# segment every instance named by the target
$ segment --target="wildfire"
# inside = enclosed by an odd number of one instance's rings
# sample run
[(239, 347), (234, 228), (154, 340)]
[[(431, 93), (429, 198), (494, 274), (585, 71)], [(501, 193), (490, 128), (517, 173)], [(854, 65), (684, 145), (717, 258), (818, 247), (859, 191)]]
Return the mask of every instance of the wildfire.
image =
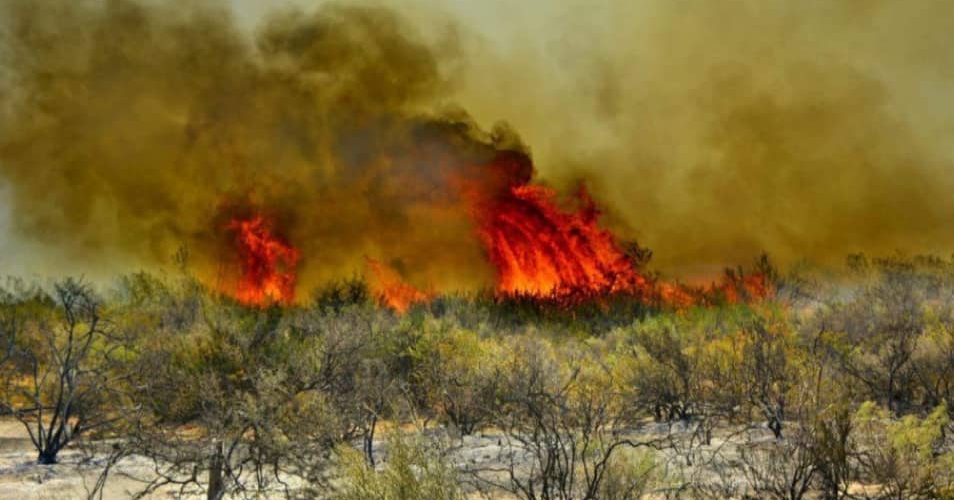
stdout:
[(737, 274), (733, 272), (723, 276), (721, 280), (707, 286), (695, 287), (677, 283), (657, 283), (656, 295), (662, 305), (678, 308), (685, 308), (693, 306), (704, 306), (717, 304), (722, 302), (732, 304), (747, 302), (756, 302), (771, 298), (775, 295), (775, 291), (770, 280), (765, 274), (757, 273), (746, 275)]
[(404, 282), (396, 270), (377, 260), (370, 258), (366, 258), (366, 264), (373, 278), (370, 284), (372, 291), (380, 302), (400, 314), (405, 313), (412, 305), (429, 301), (431, 295)]
[(771, 288), (771, 283), (766, 275), (759, 273), (745, 275), (733, 273), (727, 273), (722, 283), (715, 288), (722, 293), (727, 303), (735, 303), (747, 301), (759, 300), (772, 297), (775, 291)]
[[(495, 271), (494, 293), (501, 298), (526, 298), (570, 306), (614, 296), (679, 308), (717, 303), (759, 300), (773, 294), (769, 280), (761, 273), (744, 274), (741, 269), (727, 271), (722, 281), (703, 288), (662, 281), (641, 271), (647, 259), (638, 252), (628, 252), (613, 233), (599, 225), (600, 210), (584, 189), (578, 190), (575, 209), (564, 208), (558, 201), (556, 192), (546, 187), (531, 183), (533, 168), (528, 155), (504, 150), (488, 164), (456, 173), (450, 184), (470, 214), (477, 240), (483, 245), (487, 259)], [(233, 293), (237, 300), (249, 305), (290, 304), (294, 301), (299, 251), (275, 231), (271, 220), (260, 214), (246, 217), (233, 217), (227, 225), (241, 265), (241, 273)], [(379, 302), (399, 313), (404, 313), (414, 305), (430, 300), (433, 294), (406, 283), (395, 269), (378, 260), (366, 258), (370, 289)]]
[(556, 193), (548, 188), (530, 183), (533, 171), (529, 158), (519, 153), (501, 152), (487, 168), (483, 177), (458, 182), (459, 188), (470, 205), (478, 235), (497, 274), (496, 293), (502, 297), (528, 297), (533, 299), (552, 300), (568, 305), (611, 295), (625, 295), (637, 300), (647, 300), (678, 308), (708, 304), (721, 299), (731, 303), (762, 299), (773, 295), (767, 276), (759, 273), (743, 275), (741, 270), (727, 273), (722, 282), (709, 287), (697, 288), (650, 279), (640, 271), (636, 260), (624, 251), (615, 235), (599, 225), (600, 210), (583, 188), (577, 194), (579, 208), (572, 212), (558, 207)]
[(668, 305), (677, 308), (686, 308), (696, 305), (700, 302), (700, 297), (704, 296), (704, 293), (693, 293), (694, 291), (688, 287), (675, 283), (660, 283), (657, 288), (657, 296), (661, 304)]
[(473, 202), (478, 234), (497, 273), (496, 293), (502, 296), (524, 296), (564, 300), (572, 300), (617, 293), (642, 294), (650, 284), (638, 271), (612, 234), (598, 225), (599, 210), (583, 189), (578, 194), (580, 208), (574, 212), (563, 211), (557, 206), (555, 193), (550, 188), (529, 184), (528, 159), (512, 155), (500, 156), (492, 167), (506, 179), (501, 187), (499, 181), (490, 185), (500, 188), (490, 197), (475, 195), (472, 187), (464, 193)]
[(299, 251), (282, 238), (274, 234), (270, 222), (260, 214), (248, 218), (231, 220), (227, 226), (228, 230), (234, 234), (234, 244), (240, 260), (241, 268), (241, 275), (234, 293), (235, 298), (241, 302), (249, 305), (262, 306), (274, 303), (291, 304), (294, 300), (297, 267), (300, 256)]

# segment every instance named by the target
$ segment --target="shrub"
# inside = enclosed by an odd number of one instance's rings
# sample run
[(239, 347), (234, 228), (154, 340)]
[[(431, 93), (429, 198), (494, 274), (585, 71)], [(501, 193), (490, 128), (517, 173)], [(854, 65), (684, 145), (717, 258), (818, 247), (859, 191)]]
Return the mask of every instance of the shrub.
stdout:
[(888, 410), (868, 401), (862, 405), (854, 416), (856, 428), (854, 435), (860, 476), (877, 488), (880, 496), (888, 498), (939, 498), (944, 491), (950, 491), (954, 482), (951, 467), (954, 462), (954, 452), (943, 449), (944, 430), (949, 422), (946, 405), (940, 405), (923, 418), (912, 415), (893, 420)]
[(432, 446), (419, 437), (408, 437), (396, 431), (389, 437), (387, 458), (380, 470), (376, 470), (368, 464), (361, 453), (348, 446), (342, 446), (337, 449), (338, 463), (340, 470), (340, 483), (336, 498), (344, 500), (403, 500), (408, 499), (431, 500), (450, 500), (463, 499), (464, 495), (459, 485), (456, 469)]

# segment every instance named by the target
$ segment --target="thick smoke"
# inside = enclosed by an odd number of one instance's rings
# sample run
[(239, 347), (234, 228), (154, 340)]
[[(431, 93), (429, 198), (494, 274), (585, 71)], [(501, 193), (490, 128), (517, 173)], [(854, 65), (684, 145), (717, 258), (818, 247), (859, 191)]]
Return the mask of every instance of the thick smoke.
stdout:
[[(594, 2), (572, 0), (507, 7), (508, 17), (480, 35), (463, 39), (474, 70), (461, 79), (460, 101), (480, 119), (505, 115), (532, 147), (541, 175), (552, 181), (586, 178), (593, 193), (654, 252), (654, 263), (670, 272), (691, 275), (727, 264), (749, 262), (761, 249), (786, 262), (802, 258), (840, 263), (849, 252), (887, 253), (933, 251), (948, 255), (954, 247), (953, 151), (949, 143), (954, 131), (954, 22), (950, 2), (939, 0), (890, 1), (766, 0), (645, 0)], [(487, 12), (511, 2), (489, 0)]]
[[(947, 1), (701, 0), (566, 1), (402, 2), (396, 8), (333, 5), (269, 16), (248, 35), (223, 4), (184, 1), (161, 7), (132, 1), (0, 0), (0, 198), (11, 206), (9, 225), (19, 239), (55, 249), (64, 266), (165, 263), (180, 245), (187, 245), (202, 271), (213, 277), (222, 264), (222, 218), (254, 207), (268, 212), (303, 253), (302, 286), (361, 271), (367, 257), (383, 261), (419, 286), (445, 287), (487, 282), (492, 274), (467, 214), (446, 184), (448, 175), (487, 162), (498, 149), (525, 149), (506, 127), (487, 134), (473, 124), (507, 119), (531, 147), (543, 178), (568, 189), (582, 178), (597, 201), (609, 205), (614, 229), (654, 249), (656, 266), (686, 276), (749, 260), (763, 249), (784, 262), (801, 258), (836, 262), (850, 252), (931, 251), (949, 253), (954, 246), (950, 134), (954, 133), (954, 19)], [(437, 48), (426, 35), (449, 32), (450, 49)]]
[(2, 91), (10, 100), (0, 123), (0, 176), (10, 186), (15, 228), (21, 235), (67, 251), (82, 267), (124, 255), (143, 265), (167, 262), (183, 244), (206, 279), (231, 281), (236, 257), (229, 245), (229, 219), (261, 212), (301, 253), (301, 287), (361, 272), (367, 257), (383, 260), (414, 280), (437, 288), (486, 282), (491, 275), (464, 208), (447, 184), (452, 175), (466, 175), (492, 159), (497, 147), (520, 148), (519, 140), (503, 126), (492, 133), (480, 132), (460, 110), (436, 113), (447, 88), (434, 50), (414, 37), (396, 14), (377, 7), (325, 6), (312, 13), (290, 12), (271, 17), (251, 40), (236, 28), (227, 10), (185, 2), (160, 8), (127, 0), (87, 3), (68, 0), (37, 3), (25, 0), (5, 5), (3, 66), (12, 72)]

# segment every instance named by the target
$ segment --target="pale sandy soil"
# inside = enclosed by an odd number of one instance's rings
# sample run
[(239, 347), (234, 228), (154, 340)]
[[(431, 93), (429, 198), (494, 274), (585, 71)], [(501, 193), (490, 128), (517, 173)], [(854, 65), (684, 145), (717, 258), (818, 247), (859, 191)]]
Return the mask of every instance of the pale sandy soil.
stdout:
[[(60, 453), (60, 463), (53, 465), (40, 465), (36, 463), (36, 456), (27, 433), (20, 423), (3, 417), (0, 421), (0, 500), (9, 499), (37, 500), (58, 499), (85, 499), (102, 469), (102, 462), (82, 463), (83, 453), (69, 448)], [(504, 466), (504, 437), (497, 433), (491, 432), (465, 437), (452, 443), (451, 461), (462, 471), (487, 468), (498, 468)], [(133, 458), (125, 458), (115, 468), (109, 479), (103, 499), (126, 499), (142, 489), (142, 484), (128, 477), (148, 478), (152, 475), (149, 461)], [(147, 498), (205, 498), (197, 492), (181, 494), (177, 488), (171, 488), (151, 495)], [(381, 463), (386, 458), (387, 444), (383, 439), (375, 444), (376, 455)], [(661, 462), (668, 462), (673, 457), (660, 456)], [(506, 483), (506, 476), (502, 474), (496, 480)], [(502, 494), (498, 498), (511, 498)], [(712, 446), (717, 447), (718, 440)]]
[[(0, 418), (0, 499), (34, 500), (59, 499), (85, 499), (102, 469), (102, 462), (82, 463), (83, 453), (69, 449), (62, 451), (60, 464), (39, 466), (29, 437), (22, 425), (12, 419)], [(490, 432), (451, 441), (450, 459), (462, 472), (462, 479), (467, 483), (466, 471), (478, 469), (495, 469), (505, 465), (505, 439), (498, 433)], [(723, 464), (737, 462), (739, 444), (743, 441), (750, 443), (771, 440), (766, 430), (755, 430), (744, 437), (736, 433), (717, 432), (711, 444), (700, 447), (694, 453), (694, 461), (699, 465), (711, 459)], [(142, 484), (130, 477), (149, 478), (152, 470), (150, 462), (132, 457), (121, 461), (110, 476), (103, 499), (126, 499), (142, 489)], [(681, 477), (683, 481), (707, 483), (741, 482), (742, 476), (718, 477), (707, 467), (687, 467), (683, 456), (669, 449), (656, 455), (656, 466), (674, 477)], [(170, 488), (153, 494), (147, 498), (205, 498), (198, 492), (181, 494), (177, 488)], [(386, 459), (387, 445), (383, 439), (375, 444), (375, 453), (381, 463)], [(660, 425), (659, 429), (643, 429), (654, 434), (665, 432)], [(494, 480), (506, 483), (506, 476), (502, 474)], [(684, 434), (686, 430), (670, 429), (677, 435)], [(440, 430), (427, 430), (428, 434)], [(658, 493), (647, 498), (659, 497)]]
[[(33, 500), (85, 499), (100, 473), (102, 465), (95, 463), (80, 465), (82, 453), (68, 449), (61, 452), (60, 463), (53, 465), (40, 465), (36, 463), (36, 455), (26, 431), (18, 421), (0, 418), (0, 499)], [(103, 499), (126, 499), (139, 489), (139, 483), (131, 479), (117, 475), (110, 478)], [(149, 475), (149, 464), (142, 460), (128, 459), (120, 464), (117, 471), (145, 478)], [(180, 498), (177, 494), (167, 490), (150, 498)]]

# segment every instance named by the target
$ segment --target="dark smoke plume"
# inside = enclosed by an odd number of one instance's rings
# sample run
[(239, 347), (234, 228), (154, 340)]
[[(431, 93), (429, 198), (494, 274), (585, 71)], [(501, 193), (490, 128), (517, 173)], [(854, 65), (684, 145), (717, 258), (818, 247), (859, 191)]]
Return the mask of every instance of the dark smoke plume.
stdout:
[[(949, 143), (954, 130), (954, 17), (946, 0), (736, 0), (528, 1), (489, 0), (463, 8), (449, 2), (410, 0), (393, 9), (335, 4), (268, 16), (250, 37), (224, 6), (211, 2), (140, 3), (135, 0), (0, 0), (0, 202), (11, 206), (10, 226), (18, 241), (35, 242), (62, 261), (48, 264), (59, 270), (124, 262), (144, 266), (166, 262), (180, 245), (187, 246), (201, 271), (214, 279), (224, 258), (221, 226), (233, 211), (264, 210), (303, 252), (301, 287), (363, 270), (366, 257), (382, 261), (419, 286), (446, 287), (489, 283), (493, 274), (466, 212), (447, 183), (448, 171), (467, 176), (502, 149), (532, 150), (542, 177), (568, 191), (582, 178), (618, 233), (654, 249), (654, 265), (683, 276), (717, 272), (721, 266), (748, 262), (763, 249), (783, 263), (802, 258), (839, 262), (849, 252), (950, 252), (954, 245), (954, 156)], [(452, 24), (449, 50), (426, 38)], [(510, 122), (524, 140), (505, 127), (487, 133), (477, 126), (500, 119)]]
[(441, 110), (447, 84), (433, 49), (413, 36), (399, 16), (382, 8), (329, 5), (308, 14), (291, 12), (271, 17), (251, 41), (237, 29), (226, 9), (207, 4), (179, 3), (163, 7), (122, 0), (87, 3), (68, 1), (8, 1), (3, 8), (3, 67), (11, 71), (2, 92), (9, 101), (0, 120), (0, 179), (9, 184), (17, 233), (63, 250), (82, 263), (103, 262), (120, 253), (144, 265), (167, 262), (179, 246), (187, 246), (201, 273), (213, 280), (233, 265), (227, 243), (229, 218), (262, 211), (302, 253), (300, 284), (306, 287), (327, 279), (346, 277), (362, 269), (367, 256), (394, 264), (408, 277), (437, 288), (485, 283), (491, 275), (460, 202), (447, 185), (452, 175), (465, 175), (491, 160), (498, 148), (522, 149), (518, 138), (503, 126), (491, 133), (480, 131), (462, 111)]

